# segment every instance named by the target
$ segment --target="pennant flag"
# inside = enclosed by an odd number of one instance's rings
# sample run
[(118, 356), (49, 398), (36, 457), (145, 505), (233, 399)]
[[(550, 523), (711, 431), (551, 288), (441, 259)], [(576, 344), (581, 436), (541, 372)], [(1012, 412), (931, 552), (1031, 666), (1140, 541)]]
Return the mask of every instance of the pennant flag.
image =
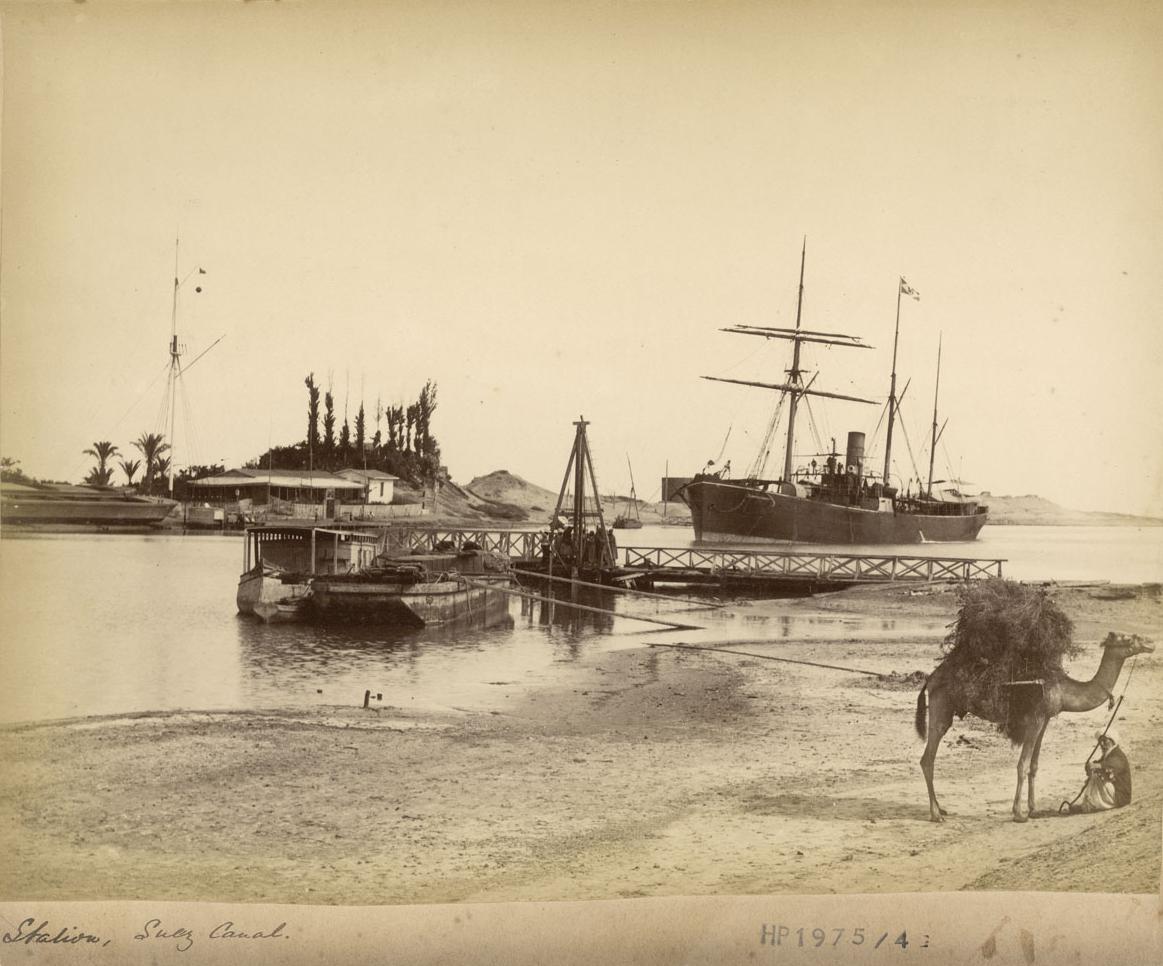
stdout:
[(905, 279), (901, 276), (900, 281), (900, 293), (911, 297), (915, 300), (919, 301), (920, 297), (918, 292), (909, 285)]

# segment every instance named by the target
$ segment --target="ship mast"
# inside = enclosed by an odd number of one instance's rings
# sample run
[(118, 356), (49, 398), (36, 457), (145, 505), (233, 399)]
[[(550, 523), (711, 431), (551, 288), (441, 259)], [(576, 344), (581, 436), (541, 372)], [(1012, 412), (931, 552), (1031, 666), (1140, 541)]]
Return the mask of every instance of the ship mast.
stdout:
[[(172, 499), (174, 491), (174, 475), (176, 467), (175, 425), (176, 413), (176, 397), (179, 381), (186, 372), (225, 337), (221, 337), (204, 350), (183, 371), (181, 357), (185, 347), (178, 343), (177, 328), (178, 300), (180, 287), (194, 274), (206, 275), (205, 269), (197, 266), (189, 272), (184, 279), (179, 277), (179, 256), (180, 238), (175, 238), (175, 261), (171, 319), (171, 339), (169, 344), (170, 364), (167, 386), (168, 420), (169, 425), (167, 438), (170, 451), (170, 458), (167, 488)], [(165, 430), (165, 414), (163, 414), (161, 429)], [(197, 286), (194, 291), (201, 292), (201, 287)]]
[(784, 482), (792, 479), (796, 412), (800, 397), (811, 395), (875, 405), (874, 400), (813, 389), (814, 378), (804, 386), (800, 364), (800, 355), (802, 342), (870, 349), (875, 348), (862, 342), (859, 338), (841, 333), (805, 330), (801, 328), (806, 252), (806, 236), (801, 253), (801, 268), (798, 287), (796, 324), (795, 329), (749, 325), (735, 325), (721, 330), (727, 332), (788, 340), (794, 345), (791, 368), (786, 371), (788, 378), (785, 383), (776, 384), (722, 377), (703, 376), (704, 379), (777, 390), (790, 396), (789, 417), (783, 474)]
[(941, 337), (939, 333), (939, 341), (934, 398), (931, 446), (927, 493), (931, 499), (932, 495), (935, 454), (935, 448), (944, 426), (939, 432), (937, 423), (938, 417), (938, 401), (941, 355)]
[(889, 483), (894, 422), (898, 400), (895, 392), (897, 375), (896, 371), (901, 298), (902, 294), (907, 294), (919, 301), (919, 296), (915, 290), (911, 288), (902, 275), (899, 279), (893, 353), (890, 392), (888, 403), (888, 418), (884, 469), (883, 478), (883, 485), (887, 487)]
[[(795, 387), (790, 393), (790, 400), (783, 477), (783, 481), (790, 481), (792, 477), (792, 468), (795, 424), (798, 402), (801, 392), (801, 372), (799, 367), (801, 346), (800, 338), (795, 338), (794, 343), (792, 366), (788, 371), (789, 385)], [(804, 270), (806, 258), (806, 237), (805, 237), (801, 254), (801, 269), (798, 289), (795, 333), (799, 335), (801, 328), (802, 303), (804, 286)]]
[(897, 344), (900, 338), (900, 295), (905, 286), (905, 279), (901, 278), (900, 283), (897, 287), (897, 327), (892, 336), (892, 379), (889, 385), (889, 430), (885, 436), (884, 449), (884, 486), (889, 485), (889, 468), (892, 464), (892, 427), (893, 419), (897, 414)]
[(179, 248), (180, 240), (175, 238), (175, 262), (171, 328), (169, 384), (169, 429), (168, 438), (170, 446), (170, 455), (168, 479), (168, 491), (172, 499), (174, 488), (174, 474), (176, 455), (174, 435), (176, 408), (175, 402), (177, 386), (181, 373), (181, 351), (177, 341), (176, 327), (178, 296), (180, 286), (179, 271)]

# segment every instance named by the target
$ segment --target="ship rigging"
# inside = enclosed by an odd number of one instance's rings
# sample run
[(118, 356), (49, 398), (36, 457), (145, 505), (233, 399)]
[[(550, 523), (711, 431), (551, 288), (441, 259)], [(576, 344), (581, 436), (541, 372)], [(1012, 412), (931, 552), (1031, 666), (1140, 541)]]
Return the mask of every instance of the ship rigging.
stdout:
[[(899, 342), (901, 298), (905, 296), (919, 300), (919, 295), (903, 277), (899, 278), (894, 332), (893, 359), (888, 400), (884, 470), (880, 478), (865, 469), (864, 432), (849, 432), (844, 460), (840, 461), (834, 445), (821, 468), (813, 460), (810, 470), (794, 468), (797, 412), (800, 400), (812, 396), (875, 406), (876, 400), (814, 388), (818, 372), (805, 382), (800, 350), (804, 344), (872, 349), (858, 337), (842, 333), (806, 329), (802, 326), (806, 239), (801, 254), (795, 328), (735, 324), (721, 331), (792, 342), (792, 357), (785, 381), (777, 383), (709, 376), (705, 379), (774, 390), (781, 393), (758, 455), (745, 479), (729, 480), (725, 471), (698, 473), (681, 493), (691, 509), (697, 541), (802, 541), (849, 544), (973, 540), (987, 520), (987, 509), (971, 501), (934, 498), (931, 453), (928, 490), (904, 499), (891, 483), (893, 429), (906, 388), (897, 394), (897, 354)], [(788, 415), (782, 476), (778, 480), (762, 479), (763, 468), (785, 401)], [(939, 438), (935, 395), (932, 450)]]

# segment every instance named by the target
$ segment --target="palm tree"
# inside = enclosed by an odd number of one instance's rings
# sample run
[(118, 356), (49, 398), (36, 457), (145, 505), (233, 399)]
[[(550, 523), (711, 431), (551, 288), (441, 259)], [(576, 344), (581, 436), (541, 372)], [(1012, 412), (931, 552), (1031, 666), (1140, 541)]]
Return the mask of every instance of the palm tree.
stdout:
[(90, 455), (97, 459), (98, 464), (86, 478), (86, 482), (102, 486), (108, 486), (112, 475), (112, 470), (106, 466), (110, 458), (119, 453), (118, 447), (108, 441), (99, 441), (94, 443), (92, 447), (82, 451), (86, 455)]
[(133, 486), (133, 477), (141, 466), (141, 460), (122, 460), (119, 465), (127, 478), (127, 485)]
[(164, 442), (164, 435), (157, 433), (143, 433), (133, 444), (142, 454), (145, 459), (145, 472), (143, 484), (147, 493), (152, 493), (154, 478), (158, 474), (161, 455), (169, 448), (169, 444)]

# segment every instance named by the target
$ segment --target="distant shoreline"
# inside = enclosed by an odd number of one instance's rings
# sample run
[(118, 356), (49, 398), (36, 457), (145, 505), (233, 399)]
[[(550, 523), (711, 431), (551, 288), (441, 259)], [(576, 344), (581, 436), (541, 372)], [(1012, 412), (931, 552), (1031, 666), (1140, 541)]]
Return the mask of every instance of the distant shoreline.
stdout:
[[(370, 522), (372, 526), (513, 529), (525, 530), (547, 528), (552, 509), (558, 502), (558, 495), (502, 468), (463, 485), (448, 481), (437, 487), (433, 503), (432, 494), (400, 482), (396, 486), (396, 500), (418, 504), (428, 500), (427, 514)], [(990, 508), (987, 526), (1054, 526), (1155, 528), (1163, 526), (1163, 518), (1111, 512), (1068, 509), (1034, 494), (1012, 496), (983, 493), (976, 499)], [(601, 497), (602, 509), (607, 524), (613, 524), (620, 516), (635, 519), (649, 527), (690, 528), (690, 511), (680, 500), (649, 502), (611, 493)], [(161, 527), (54, 523), (7, 524), (0, 518), (0, 533), (188, 533), (193, 534), (222, 533), (222, 529), (186, 527), (183, 522), (186, 516), (179, 504)], [(362, 520), (310, 520), (287, 518), (270, 521), (274, 525), (360, 526)], [(633, 528), (622, 532), (632, 541)]]
[[(243, 529), (188, 528), (178, 525), (155, 527), (78, 524), (0, 524), (0, 538), (39, 535), (81, 535), (96, 534), (129, 536), (176, 535), (198, 538), (241, 537)], [(268, 523), (273, 526), (340, 526), (345, 527), (376, 526), (383, 529), (433, 529), (448, 528), (535, 531), (549, 527), (546, 520), (520, 520), (481, 517), (461, 518), (440, 515), (431, 517), (416, 517), (387, 524), (355, 520), (278, 520)], [(1021, 526), (1034, 527), (1063, 527), (1147, 529), (1163, 527), (1163, 520), (1156, 518), (1123, 517), (1119, 515), (1094, 514), (1090, 516), (1110, 516), (1118, 519), (1016, 519), (990, 520), (986, 526), (1004, 528)], [(690, 522), (643, 521), (646, 527), (690, 531)], [(635, 530), (620, 531), (628, 540)], [(937, 543), (924, 546), (941, 546)]]

